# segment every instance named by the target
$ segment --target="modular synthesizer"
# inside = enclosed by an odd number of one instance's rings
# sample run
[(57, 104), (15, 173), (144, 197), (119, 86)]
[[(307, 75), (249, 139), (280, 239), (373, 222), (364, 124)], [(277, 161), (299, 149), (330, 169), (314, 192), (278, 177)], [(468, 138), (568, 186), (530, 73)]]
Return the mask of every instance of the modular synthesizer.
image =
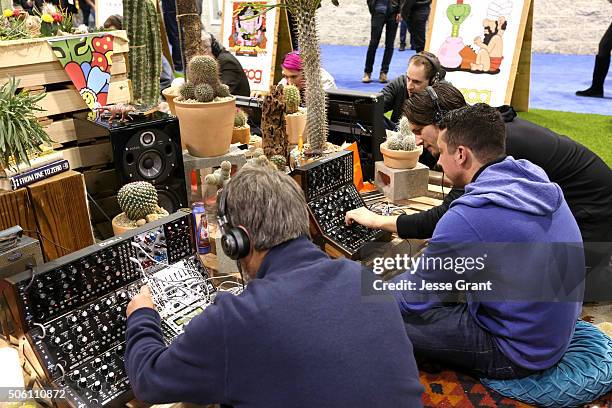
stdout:
[(314, 162), (298, 168), (293, 171), (292, 176), (300, 185), (304, 191), (312, 221), (315, 225), (317, 232), (321, 234), (324, 240), (345, 256), (351, 259), (360, 259), (361, 250), (367, 243), (390, 239), (390, 234), (378, 229), (370, 229), (355, 223), (349, 226), (345, 225), (345, 214), (350, 210), (365, 206), (363, 199), (359, 194), (353, 182), (353, 151), (341, 151)]
[(6, 291), (10, 293), (11, 309), (38, 360), (43, 377), (47, 379), (50, 387), (63, 390), (69, 405), (74, 407), (121, 406), (133, 397), (123, 364), (125, 341), (125, 310), (132, 296), (139, 292), (141, 285), (148, 284), (151, 289), (153, 300), (162, 319), (162, 329), (167, 345), (180, 334), (189, 320), (203, 311), (213, 299), (215, 289), (196, 253), (193, 237), (191, 213), (178, 212), (169, 216), (117, 237), (112, 238), (9, 278), (4, 283)]

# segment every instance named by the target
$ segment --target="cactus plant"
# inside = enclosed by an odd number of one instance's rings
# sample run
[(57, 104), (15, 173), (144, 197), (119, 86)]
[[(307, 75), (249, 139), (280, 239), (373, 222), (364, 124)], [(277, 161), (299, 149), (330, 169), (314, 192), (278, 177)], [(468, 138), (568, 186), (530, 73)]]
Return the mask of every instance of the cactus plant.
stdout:
[(144, 219), (147, 215), (155, 213), (158, 209), (158, 198), (156, 189), (151, 183), (142, 181), (125, 184), (119, 191), (117, 197), (120, 207), (127, 217), (131, 220), (135, 221), (140, 219)]
[(220, 168), (219, 168), (212, 173), (207, 175), (204, 180), (206, 184), (215, 186), (219, 189), (224, 187), (228, 183), (230, 179), (231, 167), (231, 163), (228, 161), (223, 161)]
[(262, 105), (262, 119), (261, 123), (262, 137), (262, 145), (265, 155), (270, 157), (276, 155), (287, 157), (288, 153), (288, 139), (286, 131), (285, 108), (285, 102), (282, 88), (272, 85), (269, 94), (265, 96)]
[(130, 46), (129, 56), (130, 60), (128, 76), (132, 83), (133, 99), (135, 103), (150, 106), (157, 105), (160, 93), (160, 86), (159, 79), (161, 71), (161, 41), (158, 17), (154, 2), (147, 0), (123, 0), (124, 27), (127, 32)]
[(197, 55), (192, 58), (188, 65), (188, 81), (182, 85), (180, 92), (182, 100), (194, 99), (199, 102), (209, 102), (213, 101), (215, 97), (226, 97), (230, 96), (229, 87), (219, 81), (219, 70), (218, 63), (214, 57), (206, 55)]
[(237, 108), (236, 113), (234, 119), (234, 127), (237, 128), (241, 128), (247, 126), (248, 121), (248, 117), (246, 113), (242, 110)]
[(387, 131), (388, 136), (386, 143), (386, 147), (391, 150), (398, 150), (411, 151), (417, 149), (416, 143), (416, 139), (414, 134), (411, 130), (409, 121), (404, 115), (400, 120), (397, 131)]
[(298, 112), (301, 102), (300, 92), (298, 88), (293, 85), (286, 85), (283, 90), (285, 98), (286, 114), (292, 114)]
[[(298, 42), (300, 46), (302, 63), (302, 70), (306, 83), (306, 105), (308, 112), (306, 123), (306, 132), (310, 149), (315, 152), (322, 152), (326, 145), (328, 134), (328, 129), (326, 107), (326, 96), (321, 79), (321, 66), (320, 49), (317, 28), (316, 12), (322, 0), (286, 0), (286, 5), (292, 13), (297, 22)], [(332, 0), (335, 6), (339, 3)]]
[(286, 157), (279, 155), (273, 155), (269, 160), (271, 163), (275, 165), (278, 170), (284, 171), (287, 165), (287, 161)]

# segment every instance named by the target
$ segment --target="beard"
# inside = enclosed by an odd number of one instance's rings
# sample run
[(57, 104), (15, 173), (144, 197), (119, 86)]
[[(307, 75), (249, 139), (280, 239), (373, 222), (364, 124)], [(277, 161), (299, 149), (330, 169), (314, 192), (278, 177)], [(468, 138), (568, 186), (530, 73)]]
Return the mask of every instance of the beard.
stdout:
[(485, 32), (484, 36), (483, 41), (484, 44), (488, 45), (493, 37), (499, 33), (498, 23), (496, 22), (495, 30), (493, 32), (489, 27), (485, 27)]

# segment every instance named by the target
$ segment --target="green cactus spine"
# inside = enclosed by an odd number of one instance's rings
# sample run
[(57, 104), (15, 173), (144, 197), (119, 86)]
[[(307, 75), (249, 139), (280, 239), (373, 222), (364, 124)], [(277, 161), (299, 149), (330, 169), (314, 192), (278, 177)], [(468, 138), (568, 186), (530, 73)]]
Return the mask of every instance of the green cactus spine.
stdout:
[(234, 127), (239, 128), (245, 127), (247, 125), (248, 121), (248, 117), (246, 113), (242, 110), (237, 108), (234, 120)]
[(129, 219), (134, 221), (145, 218), (147, 215), (155, 213), (158, 207), (157, 200), (158, 200), (156, 188), (149, 182), (140, 181), (126, 184), (119, 191), (117, 197), (119, 206)]
[(414, 134), (411, 130), (409, 121), (404, 115), (400, 120), (399, 125), (397, 131), (387, 131), (388, 135), (386, 145), (388, 149), (393, 150), (398, 150), (411, 151), (417, 149), (416, 143), (416, 139)]
[(298, 112), (301, 102), (300, 91), (296, 86), (292, 85), (288, 85), (284, 87), (286, 111), (287, 114), (292, 114)]
[(127, 32), (130, 46), (129, 57), (130, 61), (128, 75), (132, 85), (133, 101), (138, 104), (152, 106), (158, 103), (160, 90), (159, 85), (159, 78), (161, 71), (161, 39), (159, 29), (158, 15), (154, 3), (150, 0), (125, 0), (123, 3), (124, 27)]

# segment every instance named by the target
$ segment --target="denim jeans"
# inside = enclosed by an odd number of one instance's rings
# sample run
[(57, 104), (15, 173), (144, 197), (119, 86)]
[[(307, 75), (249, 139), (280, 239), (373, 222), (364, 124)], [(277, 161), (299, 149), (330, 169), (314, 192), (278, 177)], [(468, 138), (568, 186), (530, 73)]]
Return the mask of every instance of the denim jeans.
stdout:
[[(400, 46), (406, 47), (406, 36), (408, 28), (407, 23), (406, 21), (402, 19), (399, 26), (400, 32), (399, 39), (400, 37)], [(410, 49), (412, 49), (413, 44), (413, 40), (412, 35), (410, 39), (411, 41), (411, 45)]]
[[(409, 17), (409, 21), (406, 21), (407, 28), (410, 34), (410, 39), (411, 49), (415, 50), (417, 53), (423, 51), (425, 46), (426, 32), (426, 26), (429, 15), (430, 14), (431, 4), (427, 4), (425, 5), (415, 5), (412, 9)], [(400, 43), (405, 44), (405, 30), (404, 32), (402, 41), (402, 31), (400, 28)]]
[(376, 51), (382, 34), (383, 27), (386, 25), (385, 49), (381, 66), (380, 73), (388, 73), (394, 49), (394, 41), (396, 36), (398, 24), (396, 20), (395, 14), (386, 14), (375, 12), (371, 18), (371, 37), (367, 52), (364, 73), (372, 74)]
[(499, 379), (508, 379), (524, 377), (534, 373), (534, 371), (520, 367), (508, 359), (501, 351), (491, 335), (477, 324), (470, 314), (466, 303), (436, 307), (420, 315), (403, 315), (407, 333), (413, 345), (415, 356), (418, 360), (434, 361), (462, 370), (470, 371), (474, 376)]
[(178, 28), (176, 6), (175, 1), (167, 0), (162, 1), (162, 8), (164, 23), (169, 43), (171, 48), (172, 58), (172, 62), (175, 70), (182, 71), (183, 67), (182, 55), (180, 45)]

